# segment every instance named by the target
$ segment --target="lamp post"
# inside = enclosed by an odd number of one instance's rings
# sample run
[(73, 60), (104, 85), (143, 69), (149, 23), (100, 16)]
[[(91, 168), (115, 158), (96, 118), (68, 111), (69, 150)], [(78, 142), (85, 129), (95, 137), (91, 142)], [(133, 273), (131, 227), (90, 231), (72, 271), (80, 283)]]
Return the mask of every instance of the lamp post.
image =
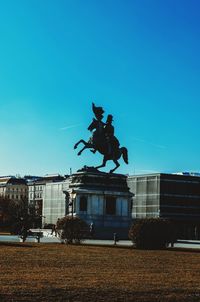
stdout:
[(31, 192), (33, 193), (30, 193), (34, 195), (30, 197), (33, 197), (32, 202), (32, 211), (33, 221), (31, 223), (33, 228), (35, 228), (36, 224), (35, 221), (36, 211), (35, 196), (35, 179), (32, 184), (34, 186), (32, 187), (31, 188)]
[(74, 213), (74, 203), (76, 196), (76, 194), (74, 190), (71, 191), (73, 192), (71, 192), (69, 201), (68, 206), (71, 206), (71, 213), (72, 219), (73, 221)]
[(40, 208), (38, 202), (36, 202), (35, 205), (35, 215), (37, 223), (36, 221), (36, 227), (38, 228), (39, 227), (40, 229), (41, 225), (41, 221), (40, 223), (41, 216), (39, 212)]
[(74, 203), (76, 195), (75, 191), (73, 190), (72, 190), (70, 195), (70, 199), (69, 206), (71, 206), (71, 217), (72, 221), (71, 228), (71, 243), (73, 242), (74, 236), (74, 224), (73, 226), (74, 220), (73, 221), (74, 215)]
[(66, 208), (65, 213), (66, 216), (70, 216), (68, 218), (70, 224), (69, 228), (70, 232), (70, 237), (69, 235), (68, 243), (72, 243), (73, 242), (74, 232), (74, 225), (73, 227), (74, 219), (74, 203), (76, 196), (76, 194), (74, 190), (73, 189), (70, 191), (63, 191), (65, 195), (65, 204)]
[(25, 217), (20, 217), (21, 223), (22, 224), (21, 231), (21, 238), (22, 242), (26, 242), (25, 241), (27, 237), (27, 227), (26, 222), (24, 218)]
[(63, 191), (65, 195), (65, 215), (68, 215), (69, 213), (69, 201), (70, 199), (69, 192), (65, 191)]

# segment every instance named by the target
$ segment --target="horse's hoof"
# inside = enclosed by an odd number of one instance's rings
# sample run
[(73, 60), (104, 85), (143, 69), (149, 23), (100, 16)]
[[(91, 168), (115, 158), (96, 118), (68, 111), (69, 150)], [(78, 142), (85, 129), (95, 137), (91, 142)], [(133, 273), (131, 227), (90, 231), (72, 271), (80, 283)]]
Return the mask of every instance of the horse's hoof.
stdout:
[(77, 147), (77, 145), (74, 145), (74, 149), (78, 148)]
[(81, 154), (81, 152), (77, 152), (79, 153), (76, 155), (80, 156)]

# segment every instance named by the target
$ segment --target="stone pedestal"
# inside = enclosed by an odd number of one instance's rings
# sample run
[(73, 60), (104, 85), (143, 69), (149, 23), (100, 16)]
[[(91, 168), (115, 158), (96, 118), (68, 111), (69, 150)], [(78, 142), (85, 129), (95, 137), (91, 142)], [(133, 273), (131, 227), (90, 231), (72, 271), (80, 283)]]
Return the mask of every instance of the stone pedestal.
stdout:
[(85, 171), (83, 170), (71, 175), (69, 189), (64, 192), (70, 199), (68, 211), (69, 214), (77, 215), (89, 224), (93, 223), (94, 227), (94, 238), (113, 239), (114, 233), (117, 233), (119, 239), (128, 239), (128, 232), (131, 222), (131, 214), (132, 198), (133, 194), (129, 192), (129, 189), (127, 185), (127, 176), (120, 174), (111, 174), (95, 171)]

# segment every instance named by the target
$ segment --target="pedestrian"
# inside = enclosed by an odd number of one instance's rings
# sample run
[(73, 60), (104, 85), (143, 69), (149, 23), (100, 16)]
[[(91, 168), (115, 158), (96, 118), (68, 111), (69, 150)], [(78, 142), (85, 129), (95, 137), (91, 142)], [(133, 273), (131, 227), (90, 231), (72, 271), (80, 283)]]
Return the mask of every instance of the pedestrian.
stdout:
[(89, 228), (91, 238), (92, 237), (94, 236), (94, 226), (93, 222), (91, 222)]

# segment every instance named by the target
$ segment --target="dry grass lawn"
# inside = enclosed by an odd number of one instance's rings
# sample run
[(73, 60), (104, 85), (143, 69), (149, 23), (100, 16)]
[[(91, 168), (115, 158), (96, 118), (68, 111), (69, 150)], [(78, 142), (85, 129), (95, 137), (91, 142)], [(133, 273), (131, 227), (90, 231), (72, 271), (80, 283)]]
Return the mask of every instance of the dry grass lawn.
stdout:
[(162, 251), (145, 251), (135, 250), (131, 248), (123, 248), (88, 246), (84, 245), (78, 246), (55, 244), (30, 244), (26, 243), (12, 244), (6, 244), (0, 243), (0, 301), (90, 301), (158, 301), (166, 301), (170, 302), (183, 301), (200, 301), (200, 253), (197, 252), (164, 250)]

